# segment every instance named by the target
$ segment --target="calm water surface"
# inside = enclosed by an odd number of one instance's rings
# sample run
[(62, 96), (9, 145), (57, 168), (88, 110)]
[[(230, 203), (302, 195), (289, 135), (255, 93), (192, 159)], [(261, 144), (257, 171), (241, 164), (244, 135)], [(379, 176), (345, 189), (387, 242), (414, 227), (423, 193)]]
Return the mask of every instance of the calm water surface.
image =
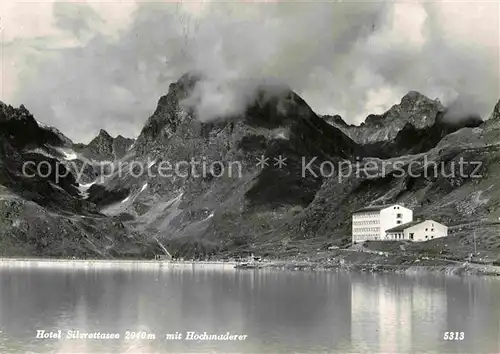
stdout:
[[(387, 353), (428, 352), (500, 353), (500, 279), (469, 277), (464, 278), (427, 275), (414, 276), (350, 273), (259, 271), (238, 270), (213, 266), (186, 266), (166, 269), (53, 269), (0, 267), (0, 353), (125, 353), (210, 352), (279, 353), (298, 352)], [(166, 334), (184, 333), (188, 331), (215, 334), (246, 334), (248, 339), (240, 341), (195, 341), (166, 339)], [(67, 331), (118, 333), (122, 338), (111, 340), (64, 339)], [(63, 339), (36, 339), (36, 330), (62, 331)], [(464, 341), (444, 341), (444, 332), (464, 332)], [(144, 333), (148, 338), (133, 340), (124, 338), (127, 331)]]

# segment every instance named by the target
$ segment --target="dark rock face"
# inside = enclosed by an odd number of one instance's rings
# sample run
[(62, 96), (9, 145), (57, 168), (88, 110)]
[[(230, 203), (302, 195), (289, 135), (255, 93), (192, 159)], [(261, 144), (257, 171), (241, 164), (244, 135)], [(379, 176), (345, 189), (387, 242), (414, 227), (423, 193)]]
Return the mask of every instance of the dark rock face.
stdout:
[(55, 146), (64, 146), (70, 141), (56, 130), (41, 128), (29, 111), (22, 105), (17, 109), (7, 105), (0, 103), (0, 131), (5, 139), (9, 141), (9, 143), (18, 148), (25, 148), (31, 146), (39, 146), (45, 144), (49, 144)]
[(187, 98), (194, 88), (196, 84), (201, 77), (197, 74), (191, 73), (187, 73), (180, 78), (176, 83), (172, 83), (169, 87), (169, 91), (168, 95), (162, 96), (158, 102), (156, 110), (146, 123), (137, 140), (137, 151), (144, 152), (147, 147), (157, 144), (162, 144), (170, 138), (187, 116), (187, 112), (178, 103)]
[(463, 128), (471, 128), (478, 127), (483, 123), (482, 119), (473, 116), (456, 122), (449, 122), (443, 119), (441, 114), (432, 126), (425, 127), (420, 130), (408, 122), (398, 133), (394, 139), (387, 141), (363, 145), (367, 150), (369, 156), (384, 158), (388, 158), (411, 154), (426, 152), (435, 147), (445, 136)]
[(87, 199), (88, 201), (93, 203), (100, 207), (106, 206), (118, 202), (120, 202), (128, 196), (130, 192), (128, 189), (117, 189), (109, 191), (104, 187), (100, 185), (92, 185), (88, 190), (89, 197)]
[[(152, 252), (138, 244), (140, 237), (126, 229), (119, 219), (108, 218), (99, 212), (96, 204), (83, 198), (74, 174), (67, 170), (64, 159), (60, 158), (58, 147), (71, 148), (70, 141), (55, 129), (40, 126), (23, 106), (18, 109), (2, 104), (0, 117), (0, 256), (41, 256), (64, 257), (68, 256), (108, 258), (118, 256), (144, 256), (144, 252)], [(35, 170), (40, 165), (39, 172)]]
[(113, 159), (113, 139), (106, 131), (101, 129), (98, 136), (95, 138), (88, 144), (87, 148), (93, 152), (97, 157), (104, 159)]
[[(345, 129), (349, 127), (351, 125), (349, 125), (344, 121), (340, 115), (332, 115), (334, 116), (328, 115), (321, 116), (327, 123), (340, 129)], [(352, 125), (353, 127), (355, 126), (353, 125)]]
[(134, 139), (132, 139), (126, 138), (120, 135), (119, 135), (113, 140), (113, 144), (112, 148), (115, 158), (116, 159), (120, 159), (124, 157), (130, 149), (131, 147), (134, 143)]
[[(65, 140), (52, 131), (40, 127), (23, 105), (18, 109), (3, 105), (2, 110), (2, 118), (0, 124), (0, 184), (11, 189), (26, 198), (45, 206), (67, 206), (73, 202), (71, 196), (77, 196), (77, 191), (75, 181), (72, 175), (67, 175), (65, 166), (58, 164), (57, 158), (39, 152), (46, 151), (45, 147), (49, 144), (62, 146)], [(40, 173), (33, 173), (36, 165), (41, 165)], [(57, 172), (62, 177), (56, 181)], [(48, 176), (43, 178), (38, 175)]]

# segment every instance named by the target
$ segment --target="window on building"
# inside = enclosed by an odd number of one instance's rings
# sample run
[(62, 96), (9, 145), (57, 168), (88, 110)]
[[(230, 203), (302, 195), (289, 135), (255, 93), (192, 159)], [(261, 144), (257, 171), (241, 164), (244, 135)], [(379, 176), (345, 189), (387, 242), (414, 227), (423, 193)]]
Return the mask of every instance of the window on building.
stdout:
[(402, 213), (397, 213), (397, 218), (402, 218)]
[(398, 223), (396, 224), (401, 224), (403, 222), (400, 220), (395, 221)]
[(433, 227), (431, 230), (432, 231), (434, 231)]
[(414, 233), (410, 233), (409, 236), (409, 237), (412, 241), (414, 238)]
[(425, 231), (428, 231), (428, 228), (426, 228)]

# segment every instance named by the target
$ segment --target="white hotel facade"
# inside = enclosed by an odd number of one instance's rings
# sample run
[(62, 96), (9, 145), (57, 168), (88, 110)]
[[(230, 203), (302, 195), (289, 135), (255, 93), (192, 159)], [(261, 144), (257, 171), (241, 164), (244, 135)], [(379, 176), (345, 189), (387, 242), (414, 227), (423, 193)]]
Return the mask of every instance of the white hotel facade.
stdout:
[(398, 204), (391, 205), (369, 206), (355, 211), (352, 216), (352, 243), (363, 242), (369, 240), (386, 240), (386, 230), (411, 222), (413, 219), (413, 211)]

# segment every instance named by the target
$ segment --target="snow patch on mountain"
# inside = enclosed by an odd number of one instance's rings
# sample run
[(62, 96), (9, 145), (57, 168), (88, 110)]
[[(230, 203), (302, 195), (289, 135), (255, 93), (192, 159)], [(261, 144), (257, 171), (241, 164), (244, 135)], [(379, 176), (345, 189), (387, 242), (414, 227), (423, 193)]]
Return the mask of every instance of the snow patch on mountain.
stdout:
[(79, 184), (78, 188), (80, 192), (80, 194), (83, 199), (87, 199), (89, 197), (88, 190), (91, 186), (95, 184), (96, 183), (95, 181), (90, 183), (84, 184)]
[(44, 128), (49, 128), (49, 126), (37, 120), (35, 120), (39, 127)]
[(61, 153), (63, 155), (64, 159), (68, 161), (72, 161), (78, 159), (78, 156), (74, 150), (68, 149), (64, 149), (58, 148), (57, 151)]

